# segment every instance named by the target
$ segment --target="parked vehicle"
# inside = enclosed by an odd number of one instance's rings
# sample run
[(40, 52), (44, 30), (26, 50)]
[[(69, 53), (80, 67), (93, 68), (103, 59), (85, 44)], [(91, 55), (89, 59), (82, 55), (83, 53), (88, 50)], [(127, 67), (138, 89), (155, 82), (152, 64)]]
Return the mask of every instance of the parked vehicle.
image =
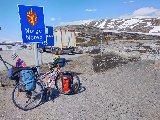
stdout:
[(74, 47), (70, 47), (68, 48), (62, 48), (63, 55), (64, 54), (72, 55), (75, 54), (74, 50), (75, 52), (75, 48)]
[(64, 48), (54, 47), (47, 47), (39, 49), (39, 51), (40, 53), (45, 52), (49, 52), (54, 54), (57, 55), (67, 54), (68, 55), (81, 54), (83, 53), (83, 51), (75, 47), (68, 47)]
[(47, 52), (52, 53), (58, 55), (64, 54), (63, 53), (63, 52), (60, 48), (56, 47), (43, 47), (45, 48), (40, 48), (39, 51), (40, 53)]
[(80, 49), (76, 47), (74, 52), (76, 53), (74, 54), (83, 54), (83, 50)]
[(54, 53), (56, 55), (62, 55), (63, 54), (63, 50), (62, 49), (57, 47), (58, 48), (54, 48), (52, 51), (52, 53)]
[(43, 52), (52, 52), (53, 51), (53, 47), (52, 47), (47, 46), (39, 49)]

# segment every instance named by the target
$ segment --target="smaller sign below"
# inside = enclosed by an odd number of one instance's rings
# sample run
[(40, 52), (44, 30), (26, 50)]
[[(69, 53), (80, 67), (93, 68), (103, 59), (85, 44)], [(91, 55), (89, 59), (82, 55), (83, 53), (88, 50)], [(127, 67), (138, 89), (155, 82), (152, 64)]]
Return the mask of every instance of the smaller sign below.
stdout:
[(46, 40), (41, 43), (38, 43), (38, 48), (42, 48), (46, 46), (54, 46), (54, 36), (52, 35), (46, 35)]
[(46, 26), (47, 29), (48, 27), (48, 35), (53, 35), (53, 27), (49, 26)]
[(46, 46), (54, 46), (54, 38), (53, 31), (53, 27), (49, 26), (46, 26), (47, 30), (48, 28), (48, 33), (46, 35), (46, 40), (41, 43), (38, 44), (38, 48), (42, 48)]

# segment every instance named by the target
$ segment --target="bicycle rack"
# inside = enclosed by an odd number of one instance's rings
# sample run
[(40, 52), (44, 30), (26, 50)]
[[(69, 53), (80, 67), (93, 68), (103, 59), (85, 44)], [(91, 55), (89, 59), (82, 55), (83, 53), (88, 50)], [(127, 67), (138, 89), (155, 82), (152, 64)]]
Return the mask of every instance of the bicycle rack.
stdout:
[(1, 55), (0, 56), (0, 62), (1, 60), (4, 64), (7, 70), (9, 70), (8, 66), (6, 65), (10, 65), (11, 67), (15, 67), (3, 59)]

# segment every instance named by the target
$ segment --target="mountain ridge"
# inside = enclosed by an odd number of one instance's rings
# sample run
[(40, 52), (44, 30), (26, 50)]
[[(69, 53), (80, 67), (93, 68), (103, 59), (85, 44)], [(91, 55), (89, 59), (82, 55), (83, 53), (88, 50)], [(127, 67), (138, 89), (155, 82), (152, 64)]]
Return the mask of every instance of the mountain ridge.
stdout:
[(156, 17), (158, 18), (136, 18), (120, 19), (105, 19), (92, 21), (83, 25), (90, 27), (95, 27), (106, 30), (115, 30), (119, 31), (134, 32), (152, 33), (160, 33), (160, 17)]

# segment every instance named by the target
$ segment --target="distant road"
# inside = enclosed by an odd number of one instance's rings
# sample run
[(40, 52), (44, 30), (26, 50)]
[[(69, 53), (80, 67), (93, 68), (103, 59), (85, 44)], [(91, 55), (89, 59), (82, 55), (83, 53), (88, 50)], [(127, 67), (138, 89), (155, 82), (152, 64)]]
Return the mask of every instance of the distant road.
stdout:
[[(13, 52), (16, 52), (21, 59), (25, 61), (28, 66), (35, 65), (34, 51), (32, 50), (18, 50), (14, 51), (0, 51), (0, 54), (3, 58), (5, 60), (10, 63), (10, 64), (15, 65), (16, 61), (16, 58), (14, 61), (11, 57)], [(39, 64), (42, 64), (42, 62), (45, 63), (52, 62), (53, 59), (55, 55), (50, 53), (42, 53), (42, 60), (41, 57), (41, 53), (39, 53)], [(59, 56), (67, 59), (75, 57), (81, 56), (84, 54), (78, 54), (74, 55), (61, 55)], [(0, 61), (0, 70), (6, 70), (6, 69), (2, 61)]]

